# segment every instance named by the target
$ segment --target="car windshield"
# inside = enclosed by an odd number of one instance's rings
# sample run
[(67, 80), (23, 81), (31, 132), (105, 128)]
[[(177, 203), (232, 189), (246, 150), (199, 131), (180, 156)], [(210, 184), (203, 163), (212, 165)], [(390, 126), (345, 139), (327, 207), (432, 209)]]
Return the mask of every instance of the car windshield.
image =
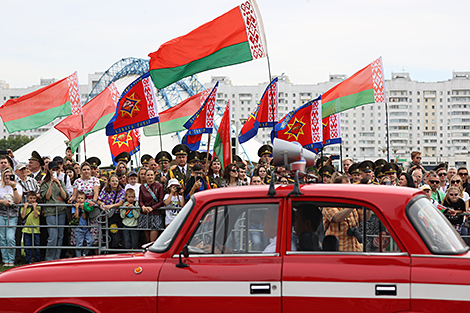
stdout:
[(422, 197), (411, 203), (407, 211), (408, 216), (417, 231), (432, 254), (460, 254), (465, 253), (468, 249), (468, 247), (454, 228), (441, 212), (425, 197)]
[(164, 252), (170, 247), (186, 219), (193, 206), (194, 200), (190, 199), (175, 218), (154, 243), (149, 249), (150, 251), (159, 253)]

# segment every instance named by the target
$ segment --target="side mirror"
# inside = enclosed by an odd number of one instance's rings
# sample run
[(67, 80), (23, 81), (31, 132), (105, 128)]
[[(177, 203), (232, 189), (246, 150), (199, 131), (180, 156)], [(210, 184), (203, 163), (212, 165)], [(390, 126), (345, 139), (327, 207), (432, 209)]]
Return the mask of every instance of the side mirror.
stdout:
[(184, 268), (189, 267), (189, 265), (183, 262), (182, 259), (183, 254), (186, 259), (189, 255), (188, 247), (186, 244), (183, 248), (183, 249), (179, 254), (179, 263), (176, 264), (176, 267), (179, 268)]

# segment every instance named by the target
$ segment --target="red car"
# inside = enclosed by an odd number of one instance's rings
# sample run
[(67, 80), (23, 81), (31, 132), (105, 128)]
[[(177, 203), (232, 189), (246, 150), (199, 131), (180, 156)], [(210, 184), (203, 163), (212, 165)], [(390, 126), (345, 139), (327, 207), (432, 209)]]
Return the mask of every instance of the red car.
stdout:
[[(276, 186), (274, 195), (268, 196), (268, 186), (223, 188), (196, 193), (157, 241), (142, 253), (88, 257), (39, 263), (15, 268), (0, 274), (0, 312), (205, 312), (322, 312), (440, 312), (465, 311), (470, 299), (470, 263), (468, 247), (443, 215), (416, 189), (397, 187), (364, 185), (326, 184), (322, 185), (300, 185), (300, 193), (291, 185)], [(309, 207), (322, 213), (329, 208), (353, 208), (366, 220), (358, 229), (364, 235), (362, 251), (339, 251), (336, 237), (326, 236), (322, 246), (322, 231), (312, 232), (310, 246), (299, 248), (297, 241), (303, 236), (296, 233), (297, 207)]]

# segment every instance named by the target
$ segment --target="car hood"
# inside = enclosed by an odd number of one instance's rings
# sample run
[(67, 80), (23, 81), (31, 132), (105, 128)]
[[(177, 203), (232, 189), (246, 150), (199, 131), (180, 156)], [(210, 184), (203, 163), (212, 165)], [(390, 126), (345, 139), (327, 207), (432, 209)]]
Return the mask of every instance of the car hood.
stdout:
[(164, 259), (158, 254), (147, 251), (143, 253), (122, 254), (84, 257), (43, 262), (17, 267), (6, 271), (0, 274), (0, 283), (11, 282), (53, 282), (108, 281), (156, 281)]

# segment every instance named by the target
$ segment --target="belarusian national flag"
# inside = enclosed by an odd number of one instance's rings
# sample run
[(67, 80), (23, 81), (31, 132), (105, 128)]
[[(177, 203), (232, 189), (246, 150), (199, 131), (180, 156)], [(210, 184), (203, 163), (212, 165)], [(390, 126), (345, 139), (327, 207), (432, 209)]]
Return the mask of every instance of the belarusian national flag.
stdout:
[(187, 34), (164, 43), (156, 52), (150, 53), (150, 74), (156, 87), (161, 89), (185, 77), (212, 69), (242, 63), (267, 56), (263, 23), (255, 0), (249, 0), (217, 18), (201, 26)]
[(53, 121), (55, 118), (67, 116), (73, 113), (80, 114), (81, 103), (78, 83), (77, 72), (61, 80), (35, 91), (18, 98), (8, 100), (4, 105), (0, 107), (0, 115), (7, 130), (11, 133), (18, 131), (34, 129), (45, 125)]
[(105, 128), (107, 124), (113, 116), (115, 112), (117, 102), (119, 98), (119, 93), (113, 82), (106, 89), (83, 106), (83, 127), (82, 129), (82, 119), (81, 115), (70, 115), (54, 127), (64, 134), (70, 141), (72, 152), (75, 152), (79, 145), (83, 140), (83, 129), (85, 133), (85, 137), (90, 134)]
[(218, 131), (213, 148), (214, 153), (218, 158), (221, 163), (223, 169), (232, 162), (231, 136), (230, 113), (230, 99), (227, 103), (226, 108), (220, 123)]
[(326, 92), (321, 96), (323, 105), (322, 106), (323, 118), (324, 118), (333, 114), (366, 104), (381, 103), (385, 103), (385, 94), (382, 58), (380, 57), (366, 67), (355, 74), (346, 80), (337, 85)]
[(322, 123), (323, 125), (323, 146), (342, 143), (341, 131), (340, 120), (340, 113), (338, 113), (329, 116), (323, 119)]
[(159, 123), (154, 124), (144, 127), (144, 136), (156, 136), (160, 135), (160, 128), (161, 130), (161, 135), (163, 135), (178, 132), (186, 129), (183, 125), (194, 115), (204, 102), (210, 93), (209, 88), (203, 91), (186, 99), (175, 106), (164, 111), (159, 114)]

